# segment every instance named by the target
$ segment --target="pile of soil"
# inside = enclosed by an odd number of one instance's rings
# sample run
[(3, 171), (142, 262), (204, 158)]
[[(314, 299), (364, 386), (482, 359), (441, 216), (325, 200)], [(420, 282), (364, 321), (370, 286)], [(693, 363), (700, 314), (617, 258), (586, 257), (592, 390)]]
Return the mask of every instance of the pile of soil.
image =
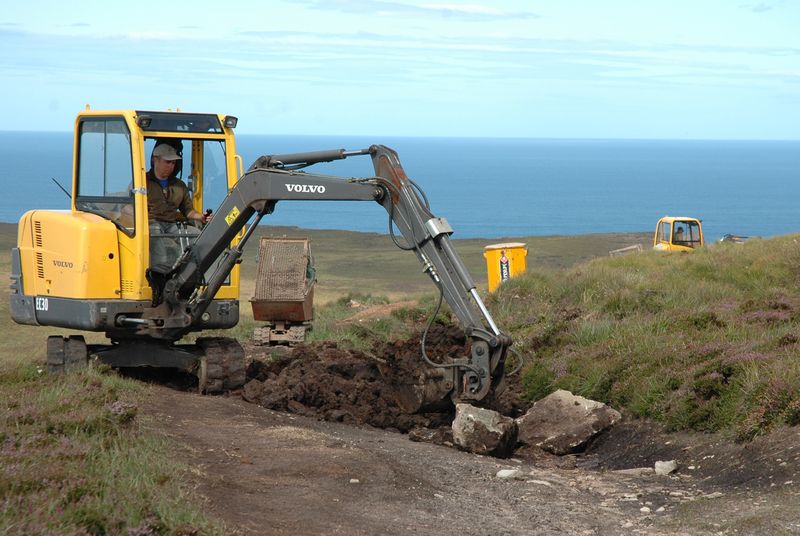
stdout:
[[(276, 358), (267, 346), (263, 350), (252, 349), (248, 352), (253, 359), (248, 368), (248, 381), (243, 390), (245, 400), (274, 410), (285, 411), (326, 420), (354, 424), (364, 424), (380, 428), (408, 432), (416, 428), (437, 428), (450, 425), (453, 419), (453, 406), (449, 399), (438, 405), (426, 406), (421, 413), (410, 414), (398, 404), (410, 385), (422, 385), (437, 370), (425, 364), (420, 357), (421, 332), (403, 341), (377, 343), (371, 353), (341, 348), (333, 342), (299, 345), (285, 356)], [(469, 355), (468, 343), (462, 331), (456, 326), (433, 325), (426, 338), (426, 351), (431, 361), (440, 362)]]

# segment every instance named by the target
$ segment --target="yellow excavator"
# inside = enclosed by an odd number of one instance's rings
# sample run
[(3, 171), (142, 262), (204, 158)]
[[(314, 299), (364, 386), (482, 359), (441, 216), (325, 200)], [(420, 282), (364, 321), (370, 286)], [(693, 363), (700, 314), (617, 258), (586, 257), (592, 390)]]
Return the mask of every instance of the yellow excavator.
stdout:
[[(197, 374), (200, 392), (219, 392), (240, 387), (245, 381), (244, 351), (236, 340), (224, 337), (199, 337), (194, 345), (177, 343), (189, 333), (234, 327), (239, 319), (239, 267), (244, 247), (264, 216), (271, 214), (279, 202), (293, 200), (369, 201), (383, 206), (390, 218), (390, 237), (400, 249), (412, 251), (455, 314), (471, 342), (468, 356), (437, 364), (426, 355), (423, 335), (420, 358), (430, 366), (422, 384), (414, 387), (420, 407), (444, 399), (480, 401), (503, 385), (506, 354), (512, 340), (497, 327), (478, 294), (473, 280), (449, 241), (453, 230), (446, 219), (432, 215), (422, 188), (406, 176), (395, 151), (381, 145), (351, 151), (340, 149), (259, 157), (245, 172), (236, 150), (234, 134), (237, 117), (217, 114), (130, 110), (100, 111), (86, 109), (76, 117), (71, 210), (29, 210), (19, 221), (17, 247), (12, 249), (10, 315), (18, 323), (106, 333), (107, 344), (87, 344), (81, 335), (48, 337), (47, 365), (54, 373), (86, 365), (90, 360), (118, 367), (171, 367)], [(211, 220), (199, 229), (188, 222), (179, 222), (176, 232), (156, 233), (149, 226), (146, 173), (156, 146), (167, 143), (182, 157), (175, 172), (187, 184), (195, 212), (221, 199)], [(373, 171), (362, 178), (343, 178), (304, 171), (310, 165), (364, 155), (371, 159)], [(173, 254), (170, 261), (151, 265), (150, 246), (157, 241)]]
[(653, 249), (659, 251), (676, 252), (688, 252), (700, 247), (704, 246), (704, 241), (701, 220), (689, 217), (680, 217), (664, 216), (657, 223), (653, 243)]

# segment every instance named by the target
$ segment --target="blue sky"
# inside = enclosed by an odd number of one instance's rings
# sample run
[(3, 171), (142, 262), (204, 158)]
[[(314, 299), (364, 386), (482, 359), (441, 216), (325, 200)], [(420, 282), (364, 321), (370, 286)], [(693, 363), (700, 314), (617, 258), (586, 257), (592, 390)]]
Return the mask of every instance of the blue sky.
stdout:
[(436, 0), (279, 0), (200, 2), (138, 0), (135, 4), (87, 0), (78, 3), (6, 0), (0, 13), (0, 105), (6, 130), (70, 130), (76, 113), (88, 103), (95, 109), (177, 109), (238, 115), (240, 133), (579, 138), (800, 139), (800, 0), (629, 0), (470, 1)]

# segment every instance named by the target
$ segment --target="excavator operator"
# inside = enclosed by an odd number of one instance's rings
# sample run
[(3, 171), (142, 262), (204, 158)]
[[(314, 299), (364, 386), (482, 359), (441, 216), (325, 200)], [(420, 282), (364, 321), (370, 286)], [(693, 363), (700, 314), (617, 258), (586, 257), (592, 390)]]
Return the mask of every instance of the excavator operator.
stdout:
[[(192, 220), (205, 224), (211, 217), (193, 210), (191, 195), (185, 183), (175, 175), (177, 163), (182, 157), (170, 143), (156, 144), (152, 154), (151, 168), (147, 173), (147, 191), (150, 238), (150, 248), (151, 266), (162, 264), (172, 264), (175, 260), (175, 254), (170, 252), (170, 244), (174, 242), (174, 238), (180, 234), (178, 226), (179, 212), (188, 220)], [(187, 225), (182, 231), (187, 235), (197, 235), (200, 231)]]

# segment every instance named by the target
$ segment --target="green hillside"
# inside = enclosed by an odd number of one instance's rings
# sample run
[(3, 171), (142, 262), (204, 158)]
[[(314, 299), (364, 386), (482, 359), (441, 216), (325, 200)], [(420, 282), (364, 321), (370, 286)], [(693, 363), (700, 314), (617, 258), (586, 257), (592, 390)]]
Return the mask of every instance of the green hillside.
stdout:
[(560, 387), (608, 403), (635, 416), (654, 418), (673, 429), (730, 430), (741, 440), (752, 438), (779, 423), (800, 424), (800, 367), (797, 356), (800, 345), (800, 246), (797, 235), (765, 240), (753, 240), (741, 245), (715, 245), (690, 254), (661, 254), (650, 251), (625, 257), (601, 258), (564, 270), (538, 270), (506, 283), (489, 302), (499, 324), (511, 332), (528, 360), (522, 376), (528, 398), (534, 400)]

